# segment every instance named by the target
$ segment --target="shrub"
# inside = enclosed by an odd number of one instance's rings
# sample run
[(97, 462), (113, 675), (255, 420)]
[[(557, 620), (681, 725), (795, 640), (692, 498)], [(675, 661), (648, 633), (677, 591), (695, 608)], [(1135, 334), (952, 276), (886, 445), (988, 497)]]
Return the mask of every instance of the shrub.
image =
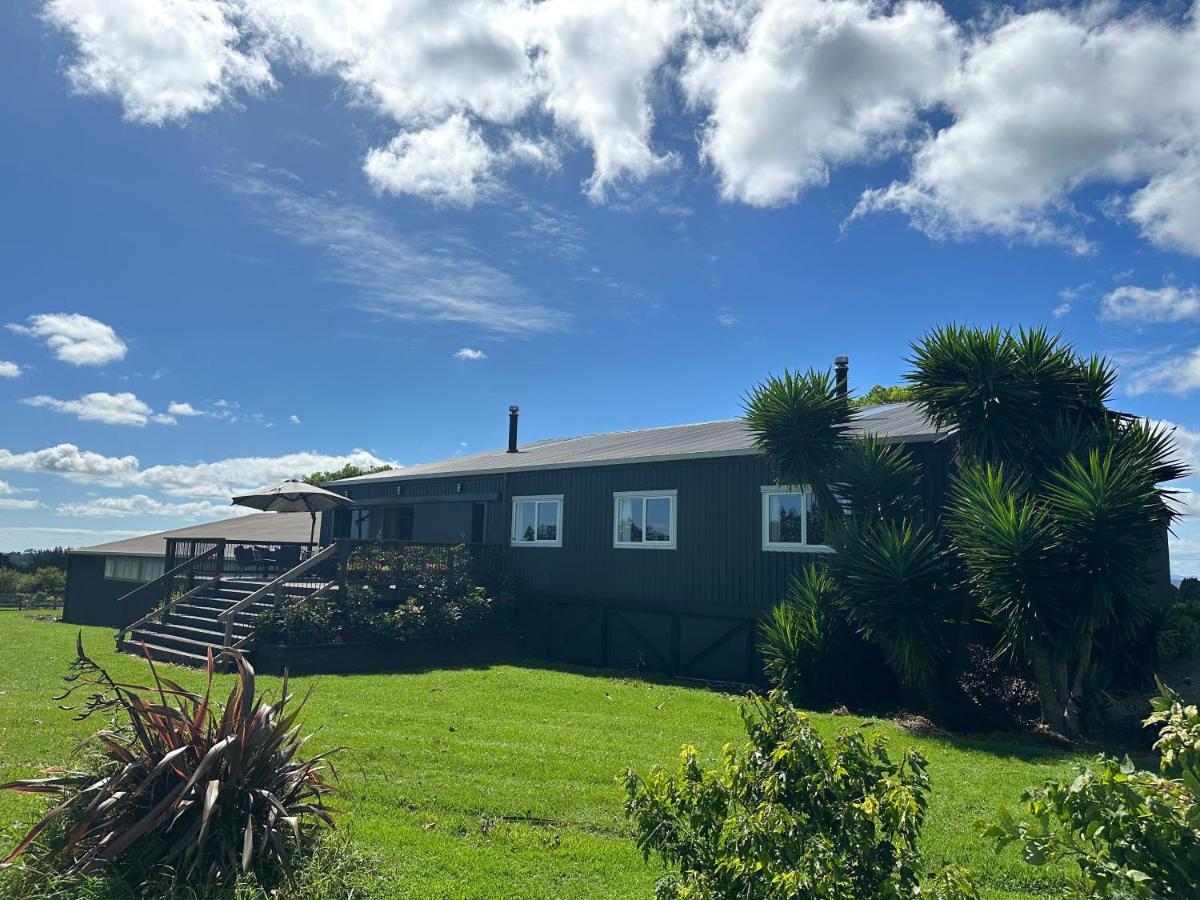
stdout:
[(1160, 695), (1151, 700), (1153, 712), (1144, 724), (1162, 726), (1154, 749), (1159, 750), (1161, 774), (1137, 770), (1131, 760), (1099, 756), (1094, 767), (1082, 767), (1072, 783), (1048, 781), (1043, 787), (1027, 790), (1021, 799), (1034, 820), (1020, 823), (1004, 810), (998, 822), (984, 827), (983, 836), (994, 839), (997, 851), (1014, 842), (1020, 843), (1025, 861), (1036, 866), (1063, 861), (1073, 862), (1079, 873), (1075, 896), (1082, 898), (1191, 898), (1200, 882), (1200, 728), (1200, 712), (1159, 682)]
[(674, 870), (657, 884), (659, 898), (834, 898), (971, 897), (975, 894), (963, 873), (951, 870), (921, 892), (918, 841), (926, 810), (929, 782), (924, 759), (912, 748), (895, 761), (888, 756), (882, 736), (845, 729), (828, 748), (806, 718), (776, 691), (764, 698), (754, 697), (742, 714), (751, 743), (740, 751), (726, 747), (719, 769), (704, 771), (694, 747), (683, 747), (679, 771), (673, 775), (655, 769), (646, 780), (631, 772), (625, 773), (626, 815), (633, 821), (643, 855), (657, 854)]
[(835, 582), (826, 568), (810, 564), (791, 580), (786, 600), (774, 608), (761, 627), (760, 651), (769, 683), (782, 690), (793, 704), (810, 706), (832, 702), (859, 703), (869, 696), (880, 697), (880, 683), (889, 681), (887, 671), (867, 644), (853, 632), (838, 602)]
[(1157, 651), (1160, 659), (1165, 662), (1200, 657), (1200, 591), (1191, 586), (1200, 584), (1196, 579), (1185, 579), (1175, 594), (1174, 600), (1163, 616), (1157, 639)]
[(15, 569), (0, 569), (0, 593), (7, 594), (26, 594), (31, 592), (33, 580), (31, 575)]
[(328, 595), (312, 600), (304, 596), (287, 600), (259, 621), (258, 634), (263, 642), (293, 644), (436, 638), (452, 640), (502, 622), (512, 605), (512, 595), (499, 578), (497, 586), (483, 587), (484, 575), (466, 547), (447, 547), (370, 545), (356, 549), (348, 562), (345, 596)]
[(294, 858), (305, 851), (316, 826), (333, 823), (325, 799), (332, 790), (323, 776), (328, 754), (303, 759), (297, 719), (304, 702), (290, 708), (286, 677), (280, 697), (272, 702), (255, 693), (255, 672), (238, 653), (236, 681), (223, 708), (212, 701), (213, 662), (210, 652), (205, 693), (196, 694), (159, 675), (151, 661), (152, 688), (116, 683), (106, 670), (85, 655), (80, 636), (65, 698), (82, 689), (88, 694), (78, 719), (99, 712), (112, 713), (115, 724), (94, 733), (80, 770), (50, 769), (43, 778), (9, 782), (0, 789), (57, 796), (58, 802), (6, 858), (9, 863), (34, 848), (37, 864), (70, 880), (114, 869), (130, 882), (168, 877), (202, 885), (227, 883), (249, 873), (267, 882), (289, 871)]

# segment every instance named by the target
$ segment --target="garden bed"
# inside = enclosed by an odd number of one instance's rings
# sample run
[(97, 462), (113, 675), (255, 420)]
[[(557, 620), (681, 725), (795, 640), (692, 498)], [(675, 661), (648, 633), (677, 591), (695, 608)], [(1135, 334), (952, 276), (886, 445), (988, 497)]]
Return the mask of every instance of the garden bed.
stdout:
[(378, 641), (295, 645), (261, 644), (250, 654), (255, 668), (265, 674), (282, 674), (285, 668), (293, 675), (407, 671), (444, 667), (489, 665), (514, 661), (521, 656), (520, 637), (514, 632), (505, 631), (472, 635), (452, 640), (431, 638), (400, 641)]

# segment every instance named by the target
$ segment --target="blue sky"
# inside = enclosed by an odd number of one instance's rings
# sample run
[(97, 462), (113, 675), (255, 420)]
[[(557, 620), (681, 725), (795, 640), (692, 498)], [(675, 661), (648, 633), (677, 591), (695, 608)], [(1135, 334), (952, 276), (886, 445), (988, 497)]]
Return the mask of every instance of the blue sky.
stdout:
[[(1178, 426), (1182, 453), (1200, 458), (1200, 35), (1189, 6), (1017, 8), (1000, 15), (969, 4), (823, 2), (497, 3), (354, 0), (336, 19), (277, 0), (18, 0), (0, 8), (0, 111), (7, 126), (1, 147), (3, 298), (0, 343), (0, 550), (59, 543), (81, 545), (224, 515), (228, 492), (353, 459), (416, 463), (503, 444), (508, 403), (522, 405), (522, 440), (736, 416), (745, 390), (768, 372), (818, 366), (849, 354), (854, 388), (900, 381), (909, 342), (937, 323), (1050, 324), (1085, 352), (1107, 353), (1121, 364), (1120, 406)], [(1200, 528), (1185, 520), (1172, 549), (1176, 573), (1200, 574)]]

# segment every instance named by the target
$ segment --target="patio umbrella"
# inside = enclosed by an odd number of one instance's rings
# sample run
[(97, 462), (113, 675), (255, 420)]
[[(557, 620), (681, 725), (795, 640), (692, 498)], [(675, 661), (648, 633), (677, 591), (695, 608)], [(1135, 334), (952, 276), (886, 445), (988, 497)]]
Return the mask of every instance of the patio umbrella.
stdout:
[(288, 480), (278, 485), (258, 489), (249, 493), (233, 497), (231, 503), (268, 512), (290, 513), (295, 512), (308, 512), (312, 518), (312, 526), (310, 530), (310, 544), (315, 533), (316, 513), (352, 503), (347, 497), (298, 480)]

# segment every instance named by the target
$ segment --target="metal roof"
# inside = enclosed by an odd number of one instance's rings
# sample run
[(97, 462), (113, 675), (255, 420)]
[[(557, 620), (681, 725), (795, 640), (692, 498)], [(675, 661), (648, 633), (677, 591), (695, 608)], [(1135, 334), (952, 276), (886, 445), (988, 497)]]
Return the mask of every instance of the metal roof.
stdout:
[[(752, 435), (741, 418), (719, 421), (537, 441), (519, 446), (519, 453), (509, 453), (501, 449), (326, 483), (340, 486), (420, 478), (497, 473), (555, 468), (621, 464), (719, 456), (756, 454)], [(905, 402), (868, 407), (857, 411), (851, 433), (857, 435), (873, 434), (882, 439), (907, 442), (933, 440), (948, 433), (934, 427), (915, 404)]]
[[(312, 522), (309, 514), (257, 513), (127, 539), (78, 549), (69, 552), (106, 555), (165, 556), (167, 538), (224, 538), (230, 541), (307, 542)], [(320, 512), (316, 530), (320, 531)]]

